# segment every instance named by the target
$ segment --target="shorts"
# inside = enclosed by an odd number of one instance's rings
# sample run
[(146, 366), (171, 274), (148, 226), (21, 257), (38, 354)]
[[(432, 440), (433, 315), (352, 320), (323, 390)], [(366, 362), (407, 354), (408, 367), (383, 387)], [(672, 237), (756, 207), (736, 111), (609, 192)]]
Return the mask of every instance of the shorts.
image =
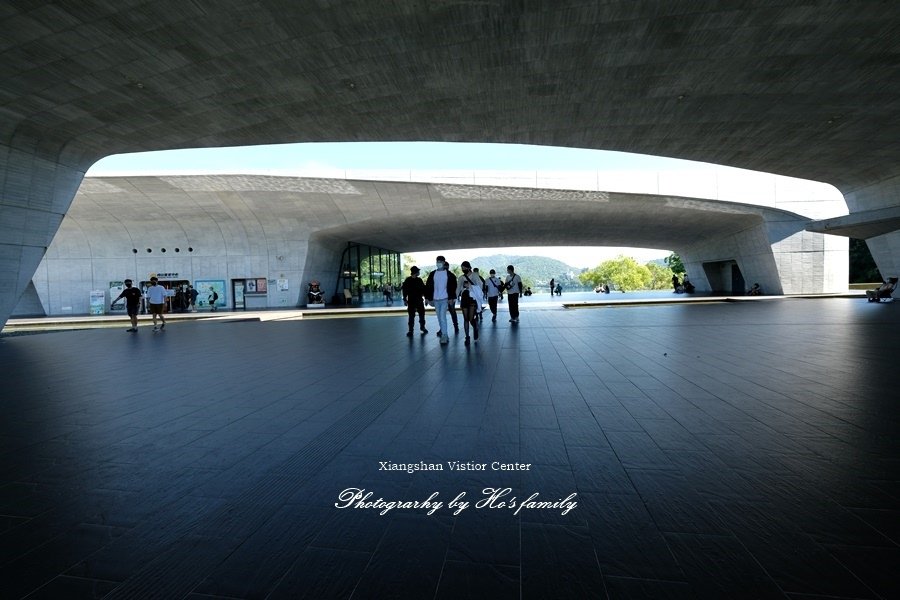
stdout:
[(126, 307), (128, 317), (134, 316), (137, 316), (139, 312), (139, 305), (130, 306), (130, 305)]
[(165, 304), (153, 304), (149, 304), (149, 309), (151, 314), (162, 315)]

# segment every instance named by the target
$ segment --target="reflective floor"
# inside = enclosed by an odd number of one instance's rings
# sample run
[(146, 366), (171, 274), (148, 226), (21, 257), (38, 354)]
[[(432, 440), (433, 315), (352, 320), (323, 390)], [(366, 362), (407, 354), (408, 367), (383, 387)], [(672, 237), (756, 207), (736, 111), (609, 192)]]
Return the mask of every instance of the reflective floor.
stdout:
[[(523, 311), (520, 324), (485, 322), (477, 342), (465, 347), (462, 332), (440, 347), (434, 317), (429, 315), (430, 335), (407, 338), (405, 317), (278, 322), (174, 322), (164, 331), (84, 330), (0, 338), (3, 390), (0, 394), (0, 576), (4, 598), (513, 598), (900, 598), (900, 412), (900, 303), (873, 305), (859, 299), (781, 299), (753, 302)], [(451, 469), (453, 462), (472, 463), (472, 470)]]

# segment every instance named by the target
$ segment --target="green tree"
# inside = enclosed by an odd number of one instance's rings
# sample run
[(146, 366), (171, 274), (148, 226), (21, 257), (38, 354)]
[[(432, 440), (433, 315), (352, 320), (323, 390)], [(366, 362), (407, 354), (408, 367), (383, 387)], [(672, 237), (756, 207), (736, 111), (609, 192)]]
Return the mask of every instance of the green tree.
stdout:
[(649, 289), (654, 290), (658, 290), (670, 288), (673, 274), (674, 274), (672, 269), (654, 262), (649, 262), (645, 265), (651, 273), (651, 280), (649, 285)]
[(869, 283), (882, 281), (882, 278), (868, 247), (866, 241), (859, 239), (851, 238), (849, 246), (849, 283)]
[(623, 291), (639, 289), (647, 289), (651, 282), (652, 276), (650, 269), (640, 264), (633, 258), (620, 255), (614, 259), (602, 262), (598, 267), (590, 269), (579, 275), (579, 280), (586, 285), (594, 287), (603, 283), (608, 283)]
[[(672, 252), (669, 256), (664, 259), (665, 264), (667, 265), (673, 274), (683, 274), (687, 271), (680, 256), (676, 253)], [(670, 273), (669, 279), (671, 279), (671, 275)]]
[[(410, 273), (410, 268), (416, 264), (414, 257), (408, 254), (403, 254), (401, 258), (402, 271), (401, 276), (401, 281), (407, 277)], [(419, 267), (421, 270), (422, 268), (420, 265)]]

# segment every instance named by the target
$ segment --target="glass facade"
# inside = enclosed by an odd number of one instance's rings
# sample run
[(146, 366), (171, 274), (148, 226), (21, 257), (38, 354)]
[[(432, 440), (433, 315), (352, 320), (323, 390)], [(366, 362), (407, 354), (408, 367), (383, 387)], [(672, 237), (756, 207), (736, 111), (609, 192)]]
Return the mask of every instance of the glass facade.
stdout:
[(379, 303), (383, 303), (384, 299), (383, 291), (385, 284), (390, 286), (396, 298), (404, 277), (401, 271), (401, 254), (395, 251), (353, 242), (349, 242), (342, 256), (340, 272), (338, 274), (335, 292), (336, 297), (345, 299), (345, 303), (350, 303), (359, 305)]

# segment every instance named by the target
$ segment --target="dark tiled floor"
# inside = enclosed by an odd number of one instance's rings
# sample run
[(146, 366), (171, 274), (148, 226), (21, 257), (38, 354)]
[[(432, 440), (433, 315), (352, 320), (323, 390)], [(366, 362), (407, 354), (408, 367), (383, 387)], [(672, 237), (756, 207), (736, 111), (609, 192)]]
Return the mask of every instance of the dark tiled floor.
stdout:
[[(406, 339), (404, 319), (389, 317), (300, 322), (173, 323), (165, 333), (86, 330), (0, 338), (3, 383), (0, 440), (0, 574), (4, 597), (59, 598), (540, 598), (896, 598), (900, 565), (900, 406), (896, 368), (900, 347), (900, 303), (876, 306), (857, 299), (776, 301), (526, 312), (518, 326), (486, 324), (479, 343), (465, 348), (459, 336), (442, 348), (433, 335)], [(396, 509), (383, 516), (372, 510), (334, 508), (340, 491), (361, 487), (389, 500), (424, 500), (436, 491), (445, 504), (463, 491), (472, 505), (461, 512)], [(380, 462), (494, 461), (532, 463), (530, 471), (384, 472), (377, 468)], [(484, 488), (510, 488), (509, 497), (558, 500), (574, 493), (578, 505), (564, 516), (559, 509), (475, 508)]]

